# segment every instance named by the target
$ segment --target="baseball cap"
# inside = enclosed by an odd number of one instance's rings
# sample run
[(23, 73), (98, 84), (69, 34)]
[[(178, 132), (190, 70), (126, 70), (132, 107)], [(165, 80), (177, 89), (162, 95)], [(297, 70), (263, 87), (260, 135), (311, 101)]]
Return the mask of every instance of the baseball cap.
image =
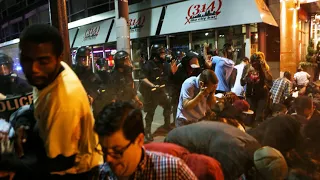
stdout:
[(255, 113), (251, 110), (250, 111), (250, 106), (248, 102), (244, 100), (236, 100), (233, 104), (234, 107), (239, 110), (243, 112), (242, 113), (246, 114), (250, 114), (251, 115)]

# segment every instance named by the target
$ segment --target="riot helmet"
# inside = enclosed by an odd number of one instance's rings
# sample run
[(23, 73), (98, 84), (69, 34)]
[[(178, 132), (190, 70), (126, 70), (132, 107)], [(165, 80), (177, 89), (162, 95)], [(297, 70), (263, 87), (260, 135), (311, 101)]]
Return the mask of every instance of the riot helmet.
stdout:
[(151, 59), (157, 59), (159, 61), (164, 62), (165, 60), (166, 52), (164, 47), (160, 45), (156, 44), (154, 45), (152, 45), (151, 48)]
[(129, 55), (130, 54), (125, 51), (118, 51), (114, 56), (114, 64), (115, 64), (114, 66), (116, 70), (119, 70), (119, 68), (123, 69), (123, 72), (126, 73), (132, 73), (133, 69), (131, 61)]
[(13, 67), (14, 63), (12, 59), (12, 58), (5, 54), (1, 53), (0, 54), (0, 79), (1, 81), (10, 79), (11, 76), (13, 72)]
[(172, 54), (175, 59), (179, 61), (181, 61), (184, 56), (185, 58), (186, 54), (186, 53), (182, 51), (178, 50), (172, 53)]
[(89, 48), (85, 47), (81, 47), (77, 49), (76, 56), (75, 61), (76, 59), (76, 66), (88, 67), (92, 67), (89, 65), (91, 65), (90, 52), (91, 50)]
[(101, 58), (97, 59), (96, 63), (96, 67), (97, 71), (107, 71), (108, 69), (108, 63), (106, 59), (104, 58)]

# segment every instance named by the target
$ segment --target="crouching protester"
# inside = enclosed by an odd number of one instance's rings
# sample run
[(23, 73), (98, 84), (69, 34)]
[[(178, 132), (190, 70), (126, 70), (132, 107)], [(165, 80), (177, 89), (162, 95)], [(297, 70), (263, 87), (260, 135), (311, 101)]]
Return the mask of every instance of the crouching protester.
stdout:
[[(257, 158), (255, 153), (258, 153), (261, 146), (255, 138), (237, 128), (221, 122), (202, 121), (200, 122), (176, 128), (169, 132), (165, 140), (165, 142), (177, 144), (187, 149), (192, 153), (204, 154), (218, 160), (220, 163), (226, 180), (234, 180), (244, 175), (248, 180), (257, 176), (261, 179), (284, 179), (287, 173), (286, 167), (279, 173), (272, 174), (278, 170), (276, 168), (268, 169), (271, 171), (267, 172), (269, 164), (278, 163), (278, 158), (274, 158), (269, 161), (258, 164), (256, 162), (260, 162), (259, 160), (272, 155), (276, 150), (269, 148), (268, 152), (259, 153)], [(279, 166), (286, 163), (282, 159)], [(273, 174), (272, 178), (267, 178)], [(277, 152), (274, 154), (282, 154)]]
[[(104, 155), (104, 158), (106, 163), (101, 169), (100, 175), (99, 179), (103, 180), (116, 178), (121, 179), (132, 179), (136, 180), (145, 179), (147, 180), (152, 179), (165, 179), (176, 180), (174, 179), (192, 180), (197, 179), (195, 175), (181, 159), (166, 154), (145, 150), (144, 145), (144, 131), (142, 111), (135, 109), (129, 102), (116, 102), (109, 105), (105, 106), (96, 119), (94, 129), (98, 135), (101, 146), (97, 146), (97, 151)], [(108, 167), (109, 164), (110, 170)]]
[(217, 87), (218, 81), (216, 74), (211, 70), (205, 69), (207, 70), (202, 71), (200, 75), (196, 77), (194, 76), (186, 79), (182, 85), (177, 112), (176, 123), (176, 127), (178, 127), (189, 124), (197, 122), (203, 119), (208, 116), (212, 113), (211, 109), (216, 102), (215, 91)]
[(34, 129), (36, 121), (33, 116), (33, 106), (27, 105), (23, 106), (10, 116), (10, 122), (1, 121), (1, 144), (0, 167), (0, 171), (5, 172), (10, 172), (14, 179), (38, 179), (44, 177), (45, 171), (45, 166), (40, 164), (40, 159), (44, 159), (46, 157), (42, 142), (36, 134)]

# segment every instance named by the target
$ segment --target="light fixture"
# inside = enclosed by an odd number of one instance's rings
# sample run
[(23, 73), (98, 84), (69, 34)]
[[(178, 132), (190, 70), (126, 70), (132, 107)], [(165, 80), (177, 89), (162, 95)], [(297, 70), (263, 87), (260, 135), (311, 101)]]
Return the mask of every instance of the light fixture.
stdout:
[(210, 34), (207, 32), (206, 31), (205, 36), (208, 36)]

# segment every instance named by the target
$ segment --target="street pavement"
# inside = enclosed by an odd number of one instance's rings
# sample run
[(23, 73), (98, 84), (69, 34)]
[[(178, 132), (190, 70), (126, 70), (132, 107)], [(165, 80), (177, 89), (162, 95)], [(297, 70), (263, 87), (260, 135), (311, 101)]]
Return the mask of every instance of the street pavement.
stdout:
[[(151, 131), (153, 135), (154, 139), (153, 143), (154, 142), (163, 142), (165, 136), (169, 132), (160, 127), (164, 124), (164, 118), (162, 114), (163, 112), (163, 108), (160, 106), (158, 106), (155, 112), (154, 119), (152, 125)], [(173, 118), (171, 114), (171, 123), (173, 122)], [(145, 117), (145, 112), (144, 115)]]

